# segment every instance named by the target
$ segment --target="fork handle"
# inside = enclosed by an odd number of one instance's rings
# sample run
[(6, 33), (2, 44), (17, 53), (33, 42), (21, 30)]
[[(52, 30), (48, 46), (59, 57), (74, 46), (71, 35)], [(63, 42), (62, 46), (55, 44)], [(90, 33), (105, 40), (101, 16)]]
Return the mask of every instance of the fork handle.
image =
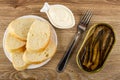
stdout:
[(81, 32), (78, 31), (75, 36), (70, 45), (70, 46), (61, 60), (58, 64), (57, 69), (58, 72), (62, 72), (64, 69), (67, 63), (72, 52), (74, 48), (79, 37)]

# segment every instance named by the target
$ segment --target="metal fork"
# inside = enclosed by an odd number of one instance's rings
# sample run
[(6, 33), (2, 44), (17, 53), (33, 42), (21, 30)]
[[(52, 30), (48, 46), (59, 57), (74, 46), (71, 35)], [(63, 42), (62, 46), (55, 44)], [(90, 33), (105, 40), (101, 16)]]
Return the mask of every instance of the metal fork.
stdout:
[(77, 28), (77, 32), (74, 37), (73, 41), (72, 41), (70, 46), (63, 57), (58, 64), (57, 69), (58, 72), (62, 72), (64, 69), (66, 65), (73, 50), (75, 46), (77, 41), (80, 36), (86, 29), (89, 23), (92, 16), (92, 12), (89, 10), (90, 11), (86, 11), (84, 15), (83, 15)]

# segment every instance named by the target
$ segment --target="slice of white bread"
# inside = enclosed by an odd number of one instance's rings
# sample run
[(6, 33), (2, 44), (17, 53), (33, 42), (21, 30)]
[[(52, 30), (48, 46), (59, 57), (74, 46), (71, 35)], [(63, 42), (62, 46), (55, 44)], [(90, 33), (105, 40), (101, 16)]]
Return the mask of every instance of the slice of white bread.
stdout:
[(34, 63), (35, 64), (40, 63), (50, 58), (55, 54), (56, 50), (56, 46), (53, 40), (50, 40), (50, 41), (47, 47), (44, 51), (40, 52), (36, 52), (26, 51), (25, 52), (23, 56), (23, 60), (27, 63), (29, 64)]
[(12, 52), (11, 51), (12, 63), (15, 69), (19, 71), (23, 70), (27, 68), (28, 64), (27, 64), (23, 61), (23, 57), (24, 51), (22, 50), (23, 51), (19, 50), (18, 51)]
[(5, 46), (7, 49), (13, 51), (11, 50), (16, 50), (22, 48), (24, 45), (25, 47), (26, 42), (23, 41), (17, 38), (9, 32), (10, 33), (7, 33), (5, 41)]
[(26, 49), (29, 51), (39, 51), (44, 50), (47, 45), (48, 45), (50, 38), (50, 31), (51, 33), (50, 28), (50, 24), (44, 21), (36, 20), (35, 20), (31, 26), (28, 33), (27, 40)]
[(21, 19), (17, 19), (11, 22), (8, 27), (9, 27), (12, 33), (17, 37), (22, 40), (26, 40), (27, 38), (27, 34), (31, 25), (35, 20), (36, 19), (30, 18), (19, 18)]

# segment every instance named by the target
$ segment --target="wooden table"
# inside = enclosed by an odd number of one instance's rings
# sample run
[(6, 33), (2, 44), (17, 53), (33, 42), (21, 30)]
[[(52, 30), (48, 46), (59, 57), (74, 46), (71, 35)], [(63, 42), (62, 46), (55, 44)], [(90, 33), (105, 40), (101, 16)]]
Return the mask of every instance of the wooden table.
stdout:
[[(10, 62), (5, 55), (3, 49), (3, 45), (2, 47), (3, 40), (2, 42), (4, 32), (10, 22), (18, 17), (25, 15), (29, 15), (31, 14), (40, 16), (48, 20), (48, 19), (46, 15), (47, 14), (41, 13), (39, 11), (43, 5), (46, 0), (0, 0), (0, 35), (1, 33), (0, 40), (0, 80), (120, 80), (120, 0), (48, 0), (46, 1), (50, 3), (48, 4), (62, 4), (66, 6), (71, 9), (74, 14), (75, 18), (76, 24), (73, 28), (64, 30), (58, 29), (55, 28), (58, 38), (58, 46), (57, 51), (55, 55), (49, 63), (44, 66), (40, 68), (34, 69), (33, 70), (17, 71), (15, 70)], [(56, 67), (59, 61), (62, 57), (66, 50), (72, 38), (76, 31), (77, 25), (79, 21), (81, 14), (82, 13), (88, 9), (89, 9), (93, 10), (94, 15), (91, 20), (90, 25), (93, 25), (94, 23), (98, 23), (102, 22), (111, 24), (112, 25), (116, 35), (116, 42), (105, 65), (103, 69), (99, 72), (94, 74), (91, 74), (81, 71), (78, 67), (75, 60), (76, 53), (74, 53), (69, 62), (64, 72), (60, 73), (59, 74), (56, 70)]]

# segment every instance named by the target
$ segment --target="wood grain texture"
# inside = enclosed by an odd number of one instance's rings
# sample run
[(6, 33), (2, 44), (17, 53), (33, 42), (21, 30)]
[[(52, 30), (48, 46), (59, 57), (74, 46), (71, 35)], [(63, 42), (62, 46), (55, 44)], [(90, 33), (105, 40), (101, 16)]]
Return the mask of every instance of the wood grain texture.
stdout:
[[(0, 0), (0, 35), (1, 33), (0, 40), (0, 80), (120, 80), (120, 0)], [(74, 14), (76, 23), (75, 27), (70, 29), (64, 30), (57, 29), (55, 28), (56, 31), (58, 36), (58, 46), (57, 51), (55, 55), (49, 63), (44, 66), (40, 68), (34, 69), (33, 70), (17, 71), (15, 70), (10, 62), (4, 54), (3, 48), (2, 45), (2, 41), (4, 32), (10, 22), (18, 17), (25, 15), (31, 15), (29, 14), (41, 16), (46, 19), (48, 20), (46, 14), (42, 13), (39, 12), (40, 8), (43, 6), (44, 2), (48, 2), (51, 4), (62, 4), (66, 6), (71, 9)], [(76, 53), (73, 54), (64, 72), (63, 73), (59, 73), (56, 71), (56, 67), (59, 61), (63, 55), (67, 48), (72, 38), (76, 31), (76, 27), (82, 14), (86, 9), (92, 9), (94, 14), (94, 15), (92, 18), (90, 25), (92, 25), (95, 23), (99, 23), (101, 22), (108, 23), (111, 25), (112, 25), (116, 35), (116, 42), (104, 67), (100, 72), (93, 74), (91, 74), (81, 71), (78, 67), (75, 60)]]

